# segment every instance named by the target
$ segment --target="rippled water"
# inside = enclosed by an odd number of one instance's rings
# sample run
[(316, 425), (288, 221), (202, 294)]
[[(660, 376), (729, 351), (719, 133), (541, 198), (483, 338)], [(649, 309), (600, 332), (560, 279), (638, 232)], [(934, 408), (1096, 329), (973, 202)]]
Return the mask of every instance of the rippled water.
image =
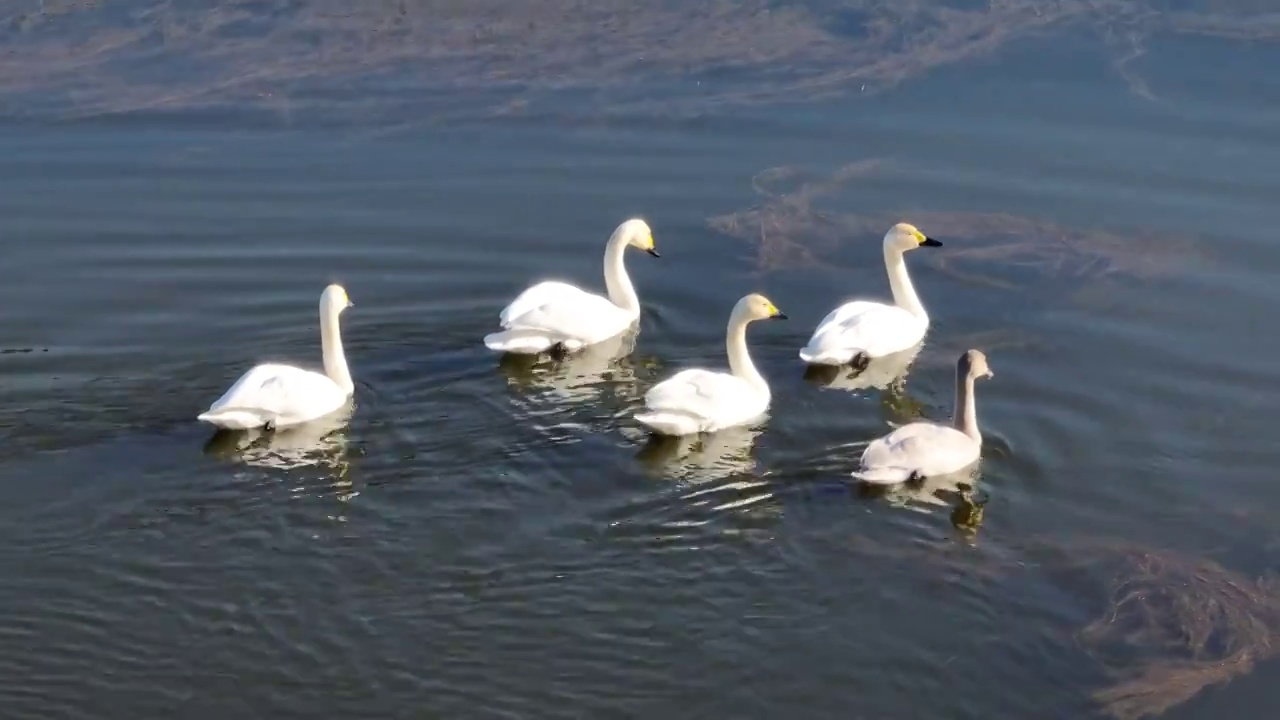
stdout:
[[(1187, 39), (1153, 60), (1158, 101), (1146, 100), (1067, 42), (1049, 64), (1015, 53), (941, 70), (887, 93), (807, 105), (726, 108), (686, 122), (635, 117), (569, 124), (551, 114), (374, 133), (264, 125), (214, 115), (200, 122), (127, 117), (71, 124), (9, 120), (0, 134), (0, 484), (0, 702), (7, 717), (565, 717), (1100, 717), (1092, 693), (1112, 681), (1075, 632), (1105, 609), (1106, 593), (1040, 567), (1028, 543), (1103, 538), (1209, 557), (1252, 577), (1275, 565), (1278, 490), (1270, 467), (1279, 337), (1273, 332), (1280, 219), (1280, 95), (1273, 52)], [(877, 227), (815, 249), (816, 264), (771, 265), (756, 244), (719, 232), (707, 221), (767, 201), (751, 187), (760, 170), (787, 164), (819, 180), (847, 163), (871, 159), (883, 165), (821, 198), (823, 213), (913, 220), (947, 246), (907, 258), (934, 325), (900, 392), (829, 387), (808, 379), (795, 353), (827, 309), (852, 294), (887, 296)], [(632, 354), (533, 364), (494, 357), (480, 343), (503, 305), (528, 282), (551, 274), (599, 288), (602, 242), (629, 215), (648, 217), (664, 258), (627, 257), (645, 309)], [(953, 493), (867, 497), (842, 481), (863, 444), (908, 417), (949, 417), (954, 359), (967, 346), (985, 350), (996, 375), (978, 389), (987, 443), (980, 493), (989, 499), (976, 537), (952, 527)], [(723, 363), (723, 325), (734, 300), (752, 289), (767, 293), (792, 320), (753, 326), (748, 341), (776, 397), (767, 426), (710, 437), (703, 446), (649, 446), (630, 417), (647, 387), (689, 363)], [(215, 436), (193, 418), (255, 360), (320, 361), (315, 300), (328, 281), (342, 281), (355, 301), (342, 326), (358, 387), (353, 415), (291, 432)], [(1121, 242), (1095, 258), (1055, 262), (971, 251), (1026, 239), (979, 228), (1025, 225), (1112, 232)], [(1201, 693), (1168, 716), (1201, 717), (1275, 705), (1276, 663), (1262, 662), (1247, 679)], [(1176, 60), (1188, 52), (1232, 71), (1230, 82)]]

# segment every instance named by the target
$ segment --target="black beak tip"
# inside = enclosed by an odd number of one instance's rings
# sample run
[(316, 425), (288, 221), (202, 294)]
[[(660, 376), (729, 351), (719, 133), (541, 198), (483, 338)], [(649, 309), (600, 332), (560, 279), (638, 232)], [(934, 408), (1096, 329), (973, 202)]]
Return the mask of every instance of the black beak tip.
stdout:
[(648, 249), (646, 252), (653, 257), (660, 258), (661, 256), (656, 249)]
[(784, 313), (780, 312), (775, 315), (774, 314), (774, 319), (784, 320), (788, 319), (788, 316)]
[(923, 246), (930, 247), (940, 247), (944, 244), (935, 239), (928, 237), (926, 237), (922, 244)]

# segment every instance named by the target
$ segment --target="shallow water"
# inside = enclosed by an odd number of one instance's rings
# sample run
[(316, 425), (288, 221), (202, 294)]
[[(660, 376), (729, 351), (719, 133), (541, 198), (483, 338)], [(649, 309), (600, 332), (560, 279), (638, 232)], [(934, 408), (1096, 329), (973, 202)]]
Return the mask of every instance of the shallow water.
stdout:
[[(935, 70), (887, 91), (805, 104), (725, 106), (686, 120), (627, 114), (571, 121), (553, 112), (425, 125), (319, 127), (225, 115), (117, 115), (66, 122), (8, 113), (0, 133), (0, 431), (5, 502), (0, 509), (0, 701), (7, 717), (511, 717), (1101, 717), (1090, 695), (1110, 680), (1073, 634), (1102, 611), (1105, 598), (1038, 568), (1022, 549), (1033, 539), (1111, 538), (1215, 559), (1251, 576), (1274, 566), (1277, 491), (1269, 463), (1280, 339), (1271, 329), (1280, 260), (1280, 88), (1272, 75), (1277, 49), (1192, 38), (1152, 46), (1145, 65), (1155, 101), (1136, 94), (1085, 39), (1070, 36)], [(828, 388), (806, 379), (796, 352), (825, 311), (850, 294), (888, 295), (878, 247), (883, 225), (814, 248), (815, 263), (772, 264), (757, 244), (719, 232), (708, 221), (765, 202), (751, 178), (771, 166), (801, 167), (792, 190), (868, 158), (882, 164), (814, 201), (834, 218), (911, 219), (947, 245), (907, 257), (934, 325), (900, 392)], [(632, 354), (535, 365), (497, 358), (479, 343), (504, 304), (530, 280), (553, 275), (599, 288), (602, 241), (622, 218), (648, 217), (663, 258), (627, 257), (645, 309)], [(867, 498), (842, 482), (864, 443), (906, 418), (950, 416), (953, 360), (967, 346), (984, 349), (996, 374), (977, 391), (987, 445), (979, 492), (989, 499), (976, 538), (951, 525), (955, 496)], [(649, 446), (630, 417), (650, 385), (690, 363), (723, 363), (723, 323), (734, 300), (750, 290), (764, 291), (792, 319), (752, 326), (748, 340), (776, 398), (767, 426), (722, 434), (693, 450)], [(319, 361), (315, 301), (328, 281), (342, 281), (356, 305), (342, 320), (358, 390), (352, 416), (294, 432), (216, 437), (192, 418), (255, 360)], [(1167, 716), (1189, 719), (1275, 705), (1279, 665), (1263, 662), (1244, 680), (1205, 691)], [(991, 232), (992, 225), (1108, 231), (1121, 242), (1101, 253), (971, 254), (1026, 238)], [(996, 559), (1028, 566), (1013, 576), (983, 572)]]

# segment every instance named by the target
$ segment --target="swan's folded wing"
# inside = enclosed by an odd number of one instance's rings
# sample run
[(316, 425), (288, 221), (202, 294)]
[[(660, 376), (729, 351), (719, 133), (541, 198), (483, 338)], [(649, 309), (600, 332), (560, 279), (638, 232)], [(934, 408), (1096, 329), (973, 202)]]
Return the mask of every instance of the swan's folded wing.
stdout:
[(967, 435), (951, 427), (927, 422), (916, 422), (901, 427), (870, 444), (862, 454), (860, 476), (871, 481), (897, 482), (904, 481), (917, 472), (926, 476), (950, 472), (960, 469), (977, 458), (977, 446)]
[(597, 340), (606, 338), (621, 331), (626, 319), (623, 311), (606, 298), (563, 284), (556, 284), (556, 288), (549, 291), (543, 288), (533, 300), (525, 300), (523, 295), (511, 306), (520, 310), (519, 314), (512, 313), (504, 322), (504, 329), (523, 329), (544, 331), (554, 336), (584, 340)]
[(499, 318), (502, 327), (509, 329), (513, 321), (527, 314), (550, 304), (560, 304), (571, 303), (576, 299), (588, 293), (572, 285), (557, 281), (544, 281), (536, 284), (526, 289), (501, 311)]
[(257, 366), (246, 373), (220, 398), (211, 405), (210, 410), (248, 410), (276, 417), (289, 417), (307, 414), (309, 408), (321, 401), (331, 400), (337, 388), (329, 378), (318, 373), (287, 365), (266, 364)]
[(644, 397), (646, 407), (655, 411), (679, 412), (702, 418), (715, 418), (724, 413), (727, 408), (749, 397), (751, 389), (744, 381), (728, 373), (707, 371), (702, 369), (688, 369), (680, 372), (650, 389)]
[(827, 330), (842, 323), (846, 320), (871, 308), (884, 305), (880, 303), (867, 301), (853, 301), (844, 304), (832, 310), (819, 322), (813, 334), (814, 337), (822, 334)]
[(912, 328), (920, 322), (914, 315), (894, 305), (862, 301), (857, 301), (838, 308), (827, 316), (815, 331), (806, 348), (811, 353), (840, 349), (848, 349), (864, 351), (874, 356), (883, 355), (901, 349), (901, 340), (908, 328)]

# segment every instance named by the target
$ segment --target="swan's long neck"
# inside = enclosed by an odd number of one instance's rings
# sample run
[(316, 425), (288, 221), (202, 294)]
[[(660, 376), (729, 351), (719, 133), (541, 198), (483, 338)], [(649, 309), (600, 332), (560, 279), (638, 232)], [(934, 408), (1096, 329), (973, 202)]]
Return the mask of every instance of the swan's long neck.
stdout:
[(323, 360), (326, 375), (349, 395), (353, 392), (354, 387), (345, 356), (339, 328), (339, 312), (328, 308), (322, 308), (320, 317)]
[(735, 312), (731, 317), (727, 328), (726, 339), (726, 344), (730, 370), (733, 375), (747, 382), (754, 387), (765, 393), (769, 392), (767, 383), (757, 370), (749, 354), (746, 342), (746, 328), (749, 321)]
[(927, 321), (928, 317), (926, 312), (915, 291), (907, 271), (904, 254), (901, 250), (886, 248), (884, 252), (884, 259), (895, 304), (919, 318)]
[(610, 301), (619, 307), (638, 316), (640, 310), (639, 301), (624, 265), (624, 255), (628, 244), (625, 235), (619, 232), (613, 235), (607, 245), (604, 258), (604, 272), (606, 288)]
[(955, 407), (954, 427), (967, 435), (977, 443), (981, 444), (982, 438), (978, 427), (974, 389), (975, 383), (973, 377), (967, 374), (957, 373)]

